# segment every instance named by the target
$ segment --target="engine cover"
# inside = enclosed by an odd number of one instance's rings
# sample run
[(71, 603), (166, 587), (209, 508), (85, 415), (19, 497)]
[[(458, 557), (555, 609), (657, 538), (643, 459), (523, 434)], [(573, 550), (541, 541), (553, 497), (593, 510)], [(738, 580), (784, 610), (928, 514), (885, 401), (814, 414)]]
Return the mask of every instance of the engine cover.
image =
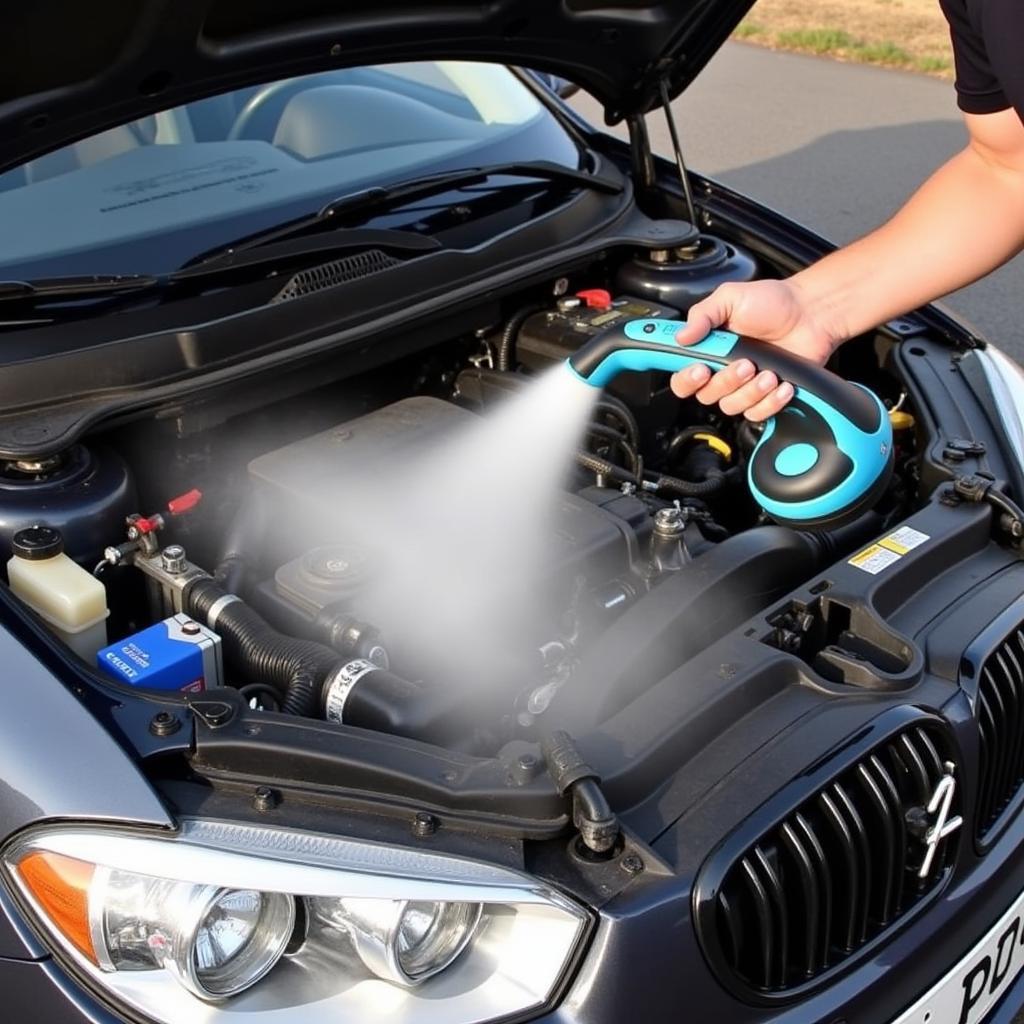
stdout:
[[(476, 414), (437, 398), (421, 396), (405, 399), (260, 456), (250, 463), (249, 470), (263, 526), (261, 544), (275, 577), (259, 585), (263, 605), (272, 599), (312, 616), (323, 602), (311, 591), (324, 587), (319, 577), (311, 585), (301, 567), (316, 561), (316, 550), (347, 543), (341, 516), (331, 512), (349, 507), (355, 489), (364, 493), (374, 480), (387, 481), (387, 492), (401, 491), (401, 481), (388, 478), (396, 469), (444, 442), (449, 433), (474, 421)], [(642, 500), (613, 490), (588, 487), (577, 494), (566, 490), (558, 502), (551, 578), (569, 581), (581, 572), (593, 585), (625, 573), (638, 556), (640, 537), (650, 531), (650, 512)], [(371, 560), (360, 567), (364, 578), (373, 574)], [(357, 601), (357, 596), (348, 587), (345, 597)]]

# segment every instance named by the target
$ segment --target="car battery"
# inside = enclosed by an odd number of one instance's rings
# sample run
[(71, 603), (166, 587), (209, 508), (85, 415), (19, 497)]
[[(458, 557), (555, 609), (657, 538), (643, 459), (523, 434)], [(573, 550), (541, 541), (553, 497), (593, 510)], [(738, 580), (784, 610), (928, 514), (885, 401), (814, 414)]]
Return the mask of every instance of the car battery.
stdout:
[[(517, 336), (515, 352), (517, 362), (533, 370), (539, 370), (565, 359), (596, 335), (614, 325), (633, 319), (652, 318), (679, 319), (679, 310), (629, 295), (612, 296), (602, 289), (589, 289), (557, 300), (551, 309), (538, 312), (525, 319)], [(652, 372), (622, 374), (610, 383), (608, 390), (639, 409), (671, 402), (668, 373)]]
[(133, 686), (172, 691), (199, 692), (223, 685), (221, 639), (216, 633), (181, 613), (103, 648), (97, 653), (97, 666), (105, 673), (119, 682)]

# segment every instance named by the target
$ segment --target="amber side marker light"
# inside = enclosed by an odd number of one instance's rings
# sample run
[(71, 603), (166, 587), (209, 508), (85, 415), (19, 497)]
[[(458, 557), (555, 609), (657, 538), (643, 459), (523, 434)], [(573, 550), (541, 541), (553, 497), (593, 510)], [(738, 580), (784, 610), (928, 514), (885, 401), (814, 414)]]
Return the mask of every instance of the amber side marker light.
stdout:
[(95, 869), (93, 864), (52, 852), (34, 851), (25, 856), (16, 866), (16, 870), (36, 901), (51, 921), (74, 946), (94, 963), (98, 963), (90, 931), (88, 908), (88, 895)]

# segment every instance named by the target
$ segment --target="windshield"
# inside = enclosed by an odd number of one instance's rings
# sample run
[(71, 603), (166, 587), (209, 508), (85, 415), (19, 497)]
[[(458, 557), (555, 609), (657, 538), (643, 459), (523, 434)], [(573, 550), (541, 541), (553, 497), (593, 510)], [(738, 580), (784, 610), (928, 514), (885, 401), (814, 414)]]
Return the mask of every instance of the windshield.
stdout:
[(247, 88), (170, 109), (84, 139), (0, 175), (0, 221), (5, 228), (0, 246), (0, 278), (31, 278), (75, 274), (146, 274), (171, 271), (197, 253), (308, 212), (321, 203), (358, 190), (431, 173), (511, 160), (549, 160), (576, 168), (580, 155), (571, 139), (531, 92), (509, 69), (498, 65), (443, 61), (344, 69)]

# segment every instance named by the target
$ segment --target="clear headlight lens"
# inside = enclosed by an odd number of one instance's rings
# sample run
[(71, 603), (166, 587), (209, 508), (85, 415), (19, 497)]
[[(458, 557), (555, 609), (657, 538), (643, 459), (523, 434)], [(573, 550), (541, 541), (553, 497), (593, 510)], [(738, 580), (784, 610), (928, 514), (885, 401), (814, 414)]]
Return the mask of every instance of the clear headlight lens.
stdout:
[(439, 854), (276, 829), (187, 821), (178, 837), (158, 838), (106, 828), (47, 827), (20, 838), (3, 853), (5, 878), (53, 944), (118, 1002), (159, 1021), (231, 1019), (237, 1024), (258, 1013), (262, 1023), (342, 1024), (370, 1019), (383, 1012), (398, 1022), (480, 1022), (541, 1008), (549, 1000), (586, 931), (587, 915), (570, 901), (517, 871)]
[(1006, 430), (1009, 442), (1010, 451), (1016, 454), (1019, 460), (1024, 461), (1024, 369), (995, 346), (989, 345), (985, 350), (978, 350), (974, 353), (984, 370), (994, 397), (994, 411), (1002, 422)]
[[(292, 936), (295, 922), (295, 901), (290, 895), (175, 882), (98, 866), (86, 895), (93, 947), (98, 965), (107, 971), (165, 968), (199, 998), (216, 999), (234, 995), (255, 983), (275, 965)], [(32, 857), (48, 856), (37, 852)]]
[(342, 900), (319, 898), (312, 903), (313, 911), (321, 921), (345, 931), (351, 936), (357, 953), (365, 965), (379, 977), (404, 985), (416, 984), (448, 967), (458, 956), (472, 937), (481, 916), (480, 903), (455, 903), (440, 901)]

